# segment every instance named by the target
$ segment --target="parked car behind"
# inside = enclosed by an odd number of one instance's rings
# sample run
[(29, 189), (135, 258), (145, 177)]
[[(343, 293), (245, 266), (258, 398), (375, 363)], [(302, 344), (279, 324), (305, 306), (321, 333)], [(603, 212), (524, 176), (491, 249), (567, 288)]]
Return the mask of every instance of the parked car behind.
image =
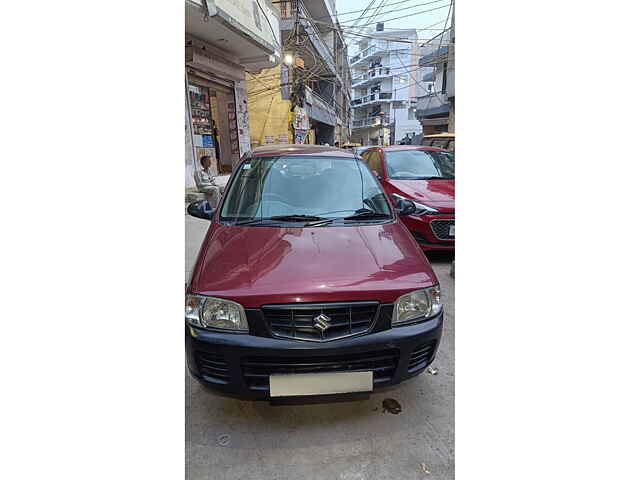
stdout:
[(403, 216), (402, 220), (420, 246), (424, 251), (439, 250), (453, 250), (455, 238), (455, 187), (454, 158), (453, 154), (442, 149), (430, 147), (403, 145), (402, 146), (376, 147), (370, 148), (361, 154), (363, 159), (378, 178), (385, 191), (394, 201), (403, 200), (411, 200), (418, 207), (412, 214)]
[(431, 146), (441, 148), (453, 152), (455, 151), (455, 133), (449, 132), (444, 132), (444, 133), (425, 135), (422, 139), (421, 144), (424, 146)]
[(236, 167), (219, 207), (212, 214), (205, 211), (200, 201), (189, 206), (190, 215), (211, 220), (186, 291), (185, 314), (186, 359), (190, 374), (206, 386), (219, 392), (256, 399), (369, 391), (382, 386), (393, 385), (423, 372), (435, 357), (442, 333), (443, 314), (438, 281), (431, 267), (398, 216), (412, 213), (417, 206), (407, 200), (398, 202), (396, 210), (370, 170), (349, 152), (331, 147), (300, 145), (276, 145), (256, 149)]

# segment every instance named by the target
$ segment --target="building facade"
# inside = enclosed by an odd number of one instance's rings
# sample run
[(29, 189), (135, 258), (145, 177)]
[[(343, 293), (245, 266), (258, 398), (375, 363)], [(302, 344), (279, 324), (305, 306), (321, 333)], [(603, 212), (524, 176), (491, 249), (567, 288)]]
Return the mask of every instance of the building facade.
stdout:
[(277, 143), (296, 143), (327, 144), (342, 143), (348, 140), (350, 132), (350, 77), (344, 38), (339, 25), (331, 20), (336, 17), (335, 2), (327, 0), (290, 0), (274, 1), (280, 17), (279, 30), (284, 63), (257, 74), (247, 74), (249, 116), (252, 147)]
[(454, 51), (455, 35), (454, 22), (452, 26), (420, 48), (419, 74), (426, 91), (418, 97), (416, 116), (421, 122), (424, 135), (455, 131), (455, 62)]
[(378, 24), (375, 30), (369, 32), (357, 44), (357, 49), (349, 60), (352, 71), (352, 141), (364, 145), (387, 145), (400, 143), (408, 136), (422, 131), (420, 123), (415, 116), (415, 107), (418, 87), (416, 61), (418, 55), (416, 29), (403, 29), (385, 30), (383, 24)]
[(247, 89), (245, 71), (258, 72), (279, 65), (281, 61), (281, 47), (279, 37), (271, 32), (278, 32), (279, 20), (278, 11), (269, 0), (185, 0), (185, 137), (186, 187), (194, 187), (193, 172), (200, 167), (199, 159), (206, 154), (213, 159), (211, 168), (215, 174), (230, 172), (243, 154), (251, 148), (249, 126)]

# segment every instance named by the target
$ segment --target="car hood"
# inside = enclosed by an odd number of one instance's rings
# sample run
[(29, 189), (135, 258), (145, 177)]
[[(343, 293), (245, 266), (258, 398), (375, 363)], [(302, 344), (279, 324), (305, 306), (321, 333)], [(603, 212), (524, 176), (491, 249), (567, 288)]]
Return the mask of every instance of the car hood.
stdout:
[(387, 182), (392, 186), (396, 193), (427, 205), (442, 209), (443, 211), (452, 212), (455, 208), (455, 180), (393, 180), (391, 179)]
[(199, 254), (189, 288), (191, 292), (234, 300), (247, 307), (259, 307), (266, 304), (308, 302), (376, 300), (382, 302), (392, 302), (403, 293), (436, 284), (437, 279), (424, 255), (400, 221), (385, 224), (342, 227), (309, 227), (305, 228), (228, 226), (212, 223)]

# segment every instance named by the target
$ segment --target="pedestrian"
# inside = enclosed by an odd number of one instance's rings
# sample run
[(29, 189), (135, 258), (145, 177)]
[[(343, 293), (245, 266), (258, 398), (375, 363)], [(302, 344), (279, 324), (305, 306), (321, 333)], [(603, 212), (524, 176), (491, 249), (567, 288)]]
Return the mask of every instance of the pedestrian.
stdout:
[(334, 144), (335, 149), (336, 148), (340, 148), (340, 145), (338, 141), (337, 140)]
[(196, 169), (194, 176), (197, 187), (199, 192), (204, 193), (206, 199), (209, 203), (212, 209), (215, 209), (220, 199), (220, 188), (215, 183), (215, 177), (210, 170), (212, 163), (211, 156), (205, 155), (200, 158), (200, 162), (202, 169)]

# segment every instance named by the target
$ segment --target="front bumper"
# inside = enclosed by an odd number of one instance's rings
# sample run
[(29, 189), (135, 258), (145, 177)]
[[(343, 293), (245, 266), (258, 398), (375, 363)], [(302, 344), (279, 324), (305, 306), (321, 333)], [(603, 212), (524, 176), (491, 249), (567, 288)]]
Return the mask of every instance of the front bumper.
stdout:
[(455, 250), (455, 239), (447, 235), (444, 237), (439, 237), (434, 233), (438, 229), (434, 229), (433, 222), (448, 222), (455, 223), (455, 216), (452, 214), (442, 214), (430, 216), (416, 217), (409, 216), (401, 218), (403, 222), (423, 251), (434, 251), (438, 250), (451, 251)]
[(191, 375), (203, 385), (220, 393), (250, 399), (269, 399), (268, 373), (302, 373), (317, 371), (341, 371), (374, 370), (374, 389), (399, 383), (424, 371), (435, 357), (442, 334), (443, 311), (438, 316), (420, 323), (381, 330), (376, 328), (373, 333), (321, 343), (281, 339), (244, 334), (222, 333), (186, 326), (186, 350), (187, 364)]

